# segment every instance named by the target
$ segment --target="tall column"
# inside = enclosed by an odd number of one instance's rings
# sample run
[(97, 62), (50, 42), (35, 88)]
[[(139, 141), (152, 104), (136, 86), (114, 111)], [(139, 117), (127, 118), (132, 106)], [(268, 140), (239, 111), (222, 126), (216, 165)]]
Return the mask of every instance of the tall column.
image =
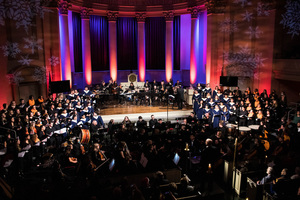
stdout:
[(136, 15), (138, 26), (138, 63), (139, 77), (139, 81), (143, 82), (145, 81), (146, 69), (145, 58), (146, 60), (145, 51), (145, 22), (146, 14), (144, 13), (136, 13)]
[(91, 9), (87, 8), (81, 8), (81, 33), (82, 39), (81, 37), (82, 43), (82, 52), (83, 72), (83, 78), (84, 84), (88, 86), (92, 84), (92, 76), (91, 57), (90, 37), (90, 27), (89, 20), (90, 14), (92, 11)]
[(197, 54), (199, 59), (197, 63), (198, 63), (197, 73), (197, 80), (196, 78), (197, 83), (206, 83), (206, 64), (207, 58), (206, 60), (207, 52), (207, 10), (204, 9), (206, 8), (202, 8), (199, 14), (198, 23), (198, 29), (200, 30), (196, 31), (199, 33), (198, 38), (199, 36), (197, 44), (199, 49), (199, 53)]
[(59, 22), (60, 42), (60, 46), (61, 74), (61, 79), (64, 80), (70, 80), (70, 86), (72, 86), (71, 73), (70, 51), (69, 41), (68, 22), (68, 8), (72, 5), (65, 1), (61, 1), (59, 5)]
[(116, 21), (118, 16), (118, 12), (115, 12), (109, 11), (107, 14), (108, 19), (109, 23), (109, 58), (110, 72), (110, 76), (114, 82), (115, 81), (117, 80), (117, 36), (116, 25)]
[(191, 41), (190, 60), (190, 83), (193, 84), (196, 82), (197, 78), (197, 39), (197, 20), (199, 12), (199, 11), (198, 7), (194, 7), (188, 10), (191, 12)]
[(165, 53), (165, 65), (166, 71), (165, 69), (166, 75), (166, 80), (168, 81), (172, 78), (173, 68), (173, 25), (174, 15), (173, 11), (167, 11), (169, 12), (164, 12), (164, 14), (166, 22), (166, 34)]
[(70, 53), (70, 58), (71, 68), (71, 72), (73, 73), (75, 72), (74, 55), (74, 48), (73, 31), (73, 26), (72, 15), (73, 15), (71, 10), (69, 10), (68, 13), (68, 21), (69, 33), (69, 37)]
[(224, 19), (224, 13), (227, 3), (225, 0), (210, 0), (206, 3), (207, 13), (207, 57), (206, 68), (206, 82), (211, 84), (210, 85), (212, 89), (219, 85), (219, 83), (223, 65), (223, 59), (224, 42), (225, 38), (224, 33), (215, 30), (219, 30), (219, 25)]

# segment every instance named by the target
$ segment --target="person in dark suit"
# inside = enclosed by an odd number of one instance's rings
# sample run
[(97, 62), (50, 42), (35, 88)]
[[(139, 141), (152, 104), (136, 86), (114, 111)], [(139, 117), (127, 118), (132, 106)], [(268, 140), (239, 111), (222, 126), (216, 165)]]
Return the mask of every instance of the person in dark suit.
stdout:
[(177, 89), (177, 95), (176, 97), (177, 101), (178, 109), (182, 109), (183, 105), (184, 97), (184, 90), (180, 84)]
[(149, 127), (152, 129), (154, 129), (156, 125), (158, 122), (154, 115), (151, 115), (151, 118), (149, 122)]

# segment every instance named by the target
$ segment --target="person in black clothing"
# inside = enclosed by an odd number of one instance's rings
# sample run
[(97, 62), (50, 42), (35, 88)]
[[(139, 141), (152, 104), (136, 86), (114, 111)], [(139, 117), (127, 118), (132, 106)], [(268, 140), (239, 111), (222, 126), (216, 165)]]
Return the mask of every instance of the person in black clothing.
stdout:
[(154, 115), (151, 115), (151, 118), (149, 122), (149, 127), (152, 129), (154, 129), (156, 125), (158, 122)]
[(208, 166), (210, 163), (212, 167), (213, 166), (215, 162), (220, 156), (220, 154), (215, 146), (213, 146), (213, 142), (212, 139), (208, 138), (205, 142), (206, 146), (203, 150), (201, 154), (201, 165), (203, 170), (207, 172)]
[(131, 91), (135, 90), (135, 88), (132, 82), (131, 81), (129, 88), (130, 92)]
[(183, 105), (184, 97), (184, 90), (181, 86), (180, 84), (177, 89), (177, 93), (176, 97), (177, 101), (178, 109), (182, 109)]
[(138, 119), (137, 123), (137, 127), (139, 130), (146, 127), (147, 125), (146, 121), (144, 120), (143, 120), (142, 116), (139, 116)]

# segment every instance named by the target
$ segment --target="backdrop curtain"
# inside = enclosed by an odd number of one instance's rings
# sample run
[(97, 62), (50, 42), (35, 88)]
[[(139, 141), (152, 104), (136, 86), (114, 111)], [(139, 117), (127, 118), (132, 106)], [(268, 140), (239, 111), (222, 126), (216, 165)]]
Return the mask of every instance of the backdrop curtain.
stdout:
[(82, 51), (81, 34), (81, 18), (80, 13), (73, 12), (72, 14), (73, 32), (73, 39), (74, 57), (74, 64), (75, 72), (81, 72), (83, 71), (82, 64)]
[(180, 70), (180, 16), (176, 16), (174, 17), (173, 32), (173, 51), (174, 49), (173, 57), (174, 61), (173, 62), (173, 69), (176, 70)]
[(165, 70), (165, 41), (166, 27), (165, 18), (163, 17), (152, 17), (150, 18), (146, 18), (145, 25), (145, 36), (146, 64), (146, 68), (149, 69), (160, 69)]
[(92, 15), (91, 17), (90, 15), (90, 32), (91, 52), (91, 56), (92, 70), (94, 71), (98, 71), (109, 70), (109, 63), (108, 42), (108, 22), (107, 17), (101, 16), (96, 16)]
[(117, 21), (117, 54), (118, 70), (136, 70), (137, 68), (137, 23), (136, 18), (130, 17), (119, 17)]

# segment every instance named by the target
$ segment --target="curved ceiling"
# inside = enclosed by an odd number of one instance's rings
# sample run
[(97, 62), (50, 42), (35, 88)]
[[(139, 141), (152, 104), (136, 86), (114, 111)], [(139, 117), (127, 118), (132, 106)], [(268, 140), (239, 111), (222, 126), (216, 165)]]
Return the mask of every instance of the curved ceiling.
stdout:
[(78, 10), (82, 7), (92, 8), (94, 14), (102, 14), (108, 11), (118, 11), (120, 16), (133, 16), (137, 12), (145, 12), (147, 16), (157, 16), (162, 15), (164, 11), (174, 11), (174, 15), (183, 14), (187, 13), (187, 8), (204, 5), (207, 0), (69, 0), (69, 2), (72, 6), (71, 10)]

